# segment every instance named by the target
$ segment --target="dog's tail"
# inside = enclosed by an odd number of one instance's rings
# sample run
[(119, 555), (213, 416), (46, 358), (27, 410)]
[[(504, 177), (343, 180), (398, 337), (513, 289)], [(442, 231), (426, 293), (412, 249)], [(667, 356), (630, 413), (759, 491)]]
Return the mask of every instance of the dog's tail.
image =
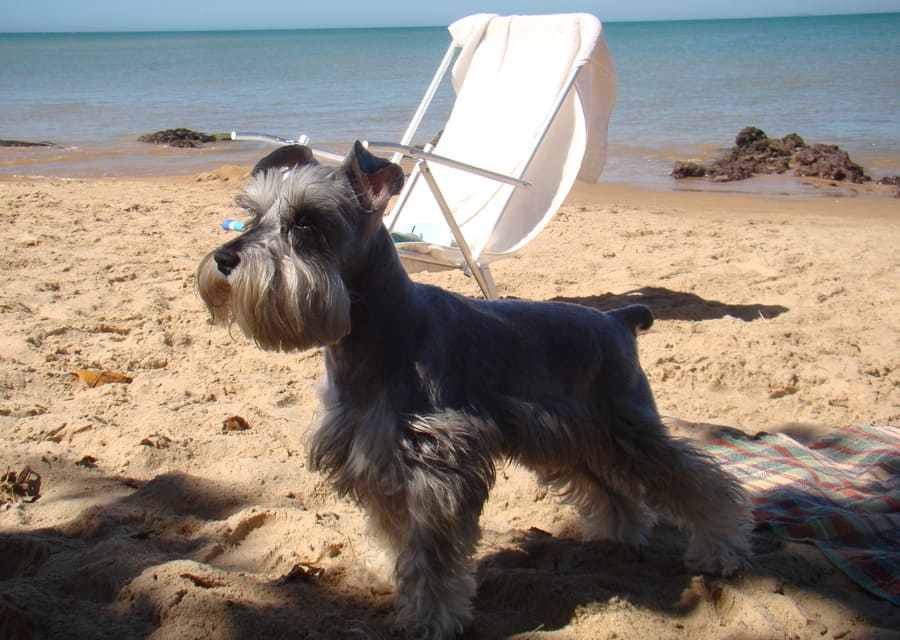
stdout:
[(610, 314), (621, 324), (627, 328), (636, 336), (642, 331), (646, 331), (650, 329), (654, 321), (654, 316), (649, 308), (640, 304), (635, 304), (611, 311)]

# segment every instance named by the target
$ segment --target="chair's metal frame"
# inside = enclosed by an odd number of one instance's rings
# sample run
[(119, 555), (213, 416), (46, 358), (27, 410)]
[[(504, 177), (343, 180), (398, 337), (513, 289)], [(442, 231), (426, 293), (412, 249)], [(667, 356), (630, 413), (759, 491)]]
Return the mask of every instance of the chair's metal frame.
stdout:
[[(448, 166), (517, 187), (526, 188), (532, 186), (523, 177), (555, 118), (573, 87), (583, 64), (576, 67), (571, 71), (531, 147), (527, 158), (515, 175), (506, 175), (458, 161), (431, 152), (432, 145), (427, 145), (422, 149), (411, 146), (411, 142), (460, 47), (451, 43), (405, 133), (399, 143), (381, 142), (364, 142), (365, 146), (371, 151), (393, 152), (392, 161), (397, 163), (404, 157), (413, 158), (416, 163), (405, 186), (393, 208), (393, 212), (400, 212), (414, 186), (420, 178), (425, 180), (441, 211), (465, 262), (464, 271), (475, 279), (487, 299), (497, 299), (497, 291), (488, 265), (481, 263), (471, 250), (429, 166), (429, 162)], [(309, 135), (300, 135), (297, 140), (290, 140), (262, 133), (231, 131), (232, 140), (260, 141), (278, 145), (297, 144), (309, 145)], [(427, 254), (400, 250), (403, 259), (449, 268), (455, 266)], [(331, 152), (310, 147), (315, 156), (329, 162), (342, 162), (344, 157)], [(395, 214), (389, 231), (400, 216)]]

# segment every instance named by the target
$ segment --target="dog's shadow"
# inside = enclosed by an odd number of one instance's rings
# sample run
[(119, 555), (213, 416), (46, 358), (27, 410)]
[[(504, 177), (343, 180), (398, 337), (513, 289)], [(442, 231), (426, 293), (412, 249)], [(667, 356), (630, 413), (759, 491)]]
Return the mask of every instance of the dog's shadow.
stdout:
[(618, 294), (609, 293), (578, 297), (555, 297), (553, 301), (574, 303), (606, 311), (631, 304), (639, 303), (648, 306), (653, 312), (656, 318), (662, 320), (674, 320), (697, 321), (719, 319), (729, 316), (748, 322), (761, 319), (771, 319), (789, 311), (786, 307), (779, 305), (751, 304), (731, 304), (718, 301), (705, 299), (693, 293), (675, 291), (660, 287), (645, 287)]
[(478, 564), (477, 575), (479, 587), (475, 602), (476, 621), (464, 637), (470, 640), (505, 637), (529, 631), (560, 629), (572, 623), (579, 610), (586, 607), (591, 609), (626, 606), (667, 612), (676, 617), (688, 614), (696, 603), (682, 597), (692, 578), (681, 561), (687, 539), (675, 529), (666, 527), (655, 532), (648, 547), (642, 553), (627, 545), (613, 542), (582, 542), (576, 539), (555, 537), (538, 529), (512, 534), (484, 534), (487, 547), (496, 545), (500, 550), (482, 557)]

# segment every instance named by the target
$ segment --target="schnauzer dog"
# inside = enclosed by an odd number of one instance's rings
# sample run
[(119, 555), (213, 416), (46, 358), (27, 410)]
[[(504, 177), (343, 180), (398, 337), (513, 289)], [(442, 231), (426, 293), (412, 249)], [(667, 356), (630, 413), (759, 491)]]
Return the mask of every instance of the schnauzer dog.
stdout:
[(574, 304), (504, 300), (475, 300), (412, 281), (404, 270), (382, 220), (389, 198), (400, 190), (405, 178), (399, 166), (372, 155), (358, 141), (339, 168), (318, 165), (304, 146), (283, 147), (260, 162), (239, 203), (253, 217), (242, 234), (206, 255), (197, 269), (199, 294), (216, 323), (237, 325), (264, 350), (287, 351), (325, 347), (324, 414), (310, 438), (309, 466), (324, 474), (339, 494), (352, 497), (363, 509), (393, 561), (398, 623), (417, 637), (448, 638), (458, 635), (472, 618), (472, 600), (476, 587), (471, 559), (480, 535), (479, 517), (495, 477), (497, 461), (512, 460), (530, 468), (582, 516), (584, 537), (642, 545), (659, 512), (691, 535), (684, 561), (689, 568), (706, 572), (733, 572), (749, 555), (750, 510), (741, 486), (708, 456), (684, 440), (671, 437), (659, 417), (648, 381), (639, 364), (635, 337), (654, 321), (648, 309), (637, 304), (607, 313)]

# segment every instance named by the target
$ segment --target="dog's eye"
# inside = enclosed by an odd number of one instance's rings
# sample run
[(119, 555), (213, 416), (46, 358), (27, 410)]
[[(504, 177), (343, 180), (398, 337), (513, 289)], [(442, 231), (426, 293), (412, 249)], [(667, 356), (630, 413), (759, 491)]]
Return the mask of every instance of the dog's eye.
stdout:
[(311, 220), (309, 215), (302, 213), (297, 212), (294, 217), (291, 226), (298, 229), (305, 229), (311, 227)]

